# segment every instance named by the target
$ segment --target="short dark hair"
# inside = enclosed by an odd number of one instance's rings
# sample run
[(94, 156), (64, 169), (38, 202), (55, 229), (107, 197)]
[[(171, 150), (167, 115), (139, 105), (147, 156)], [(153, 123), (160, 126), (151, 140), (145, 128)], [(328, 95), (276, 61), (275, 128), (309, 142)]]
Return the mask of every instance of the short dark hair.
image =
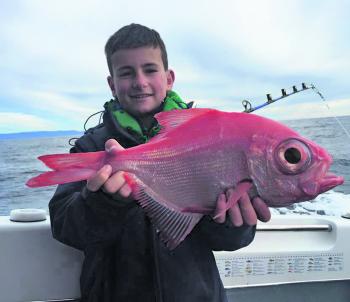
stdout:
[(112, 75), (113, 71), (112, 70), (111, 56), (118, 50), (125, 49), (130, 49), (147, 46), (151, 46), (155, 48), (159, 47), (161, 51), (161, 55), (165, 71), (168, 70), (168, 62), (166, 49), (165, 45), (158, 32), (145, 26), (138, 24), (132, 23), (132, 24), (122, 27), (109, 38), (105, 46), (105, 53), (110, 74)]

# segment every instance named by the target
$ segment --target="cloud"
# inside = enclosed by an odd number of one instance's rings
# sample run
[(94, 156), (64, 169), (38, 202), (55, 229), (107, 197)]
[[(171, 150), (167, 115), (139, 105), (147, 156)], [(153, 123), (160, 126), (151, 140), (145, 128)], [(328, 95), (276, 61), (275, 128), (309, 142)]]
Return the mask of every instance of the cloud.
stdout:
[[(316, 72), (326, 73), (331, 70), (342, 70), (342, 62), (349, 62), (348, 54), (349, 45), (346, 41), (343, 48), (334, 47), (343, 39), (347, 39), (347, 30), (340, 27), (348, 17), (348, 13), (344, 11), (348, 5), (344, 1), (326, 2), (318, 2), (316, 7), (313, 2), (297, 1), (273, 1), (233, 1), (229, 10), (222, 6), (220, 22), (214, 22), (211, 29), (218, 32), (218, 36), (238, 51), (240, 57), (243, 62), (255, 66), (261, 70), (267, 69), (271, 72), (278, 74), (301, 72), (305, 73)], [(227, 30), (217, 31), (219, 28), (224, 28), (226, 24)]]
[(56, 130), (58, 125), (48, 119), (41, 118), (37, 116), (18, 112), (0, 112), (0, 133), (10, 133), (30, 131), (43, 131)]
[[(24, 112), (43, 118), (49, 115), (59, 129), (67, 127), (68, 123), (79, 129), (87, 116), (99, 110), (110, 95), (105, 78), (108, 72), (103, 51), (104, 45), (109, 36), (121, 26), (134, 22), (144, 24), (159, 31), (167, 46), (170, 65), (176, 72), (175, 89), (187, 100), (193, 99), (200, 100), (204, 105), (226, 110), (242, 110), (241, 100), (246, 99), (260, 100), (265, 98), (264, 94), (305, 81), (315, 83), (329, 98), (341, 100), (349, 97), (348, 80), (350, 76), (349, 37), (350, 2), (343, 0), (328, 1), (304, 0), (283, 1), (271, 0), (262, 1), (242, 0), (214, 2), (210, 0), (203, 0), (199, 7), (197, 1), (179, 0), (169, 14), (160, 14), (153, 8), (165, 6), (161, 0), (128, 2), (111, 0), (100, 1), (54, 1), (47, 5), (41, 1), (23, 0), (4, 5), (0, 13), (2, 24), (0, 28), (0, 101), (0, 110), (10, 112)], [(312, 113), (319, 112), (316, 108)]]
[[(88, 98), (86, 99), (79, 97), (67, 96), (67, 95), (50, 91), (21, 90), (8, 99), (18, 103), (17, 110), (15, 106), (11, 106), (11, 112), (7, 111), (2, 113), (1, 132), (13, 132), (15, 128), (19, 131), (56, 130), (82, 130), (84, 123), (89, 116), (103, 109), (102, 104), (97, 102), (95, 106), (90, 104), (92, 100)], [(89, 121), (89, 127), (97, 124), (99, 119), (99, 114)], [(18, 116), (13, 110), (17, 111), (19, 107), (24, 112), (18, 112)], [(8, 106), (5, 106), (5, 111)], [(7, 122), (10, 125), (6, 126)], [(25, 125), (23, 128), (21, 125)]]
[(83, 100), (71, 97), (68, 97), (59, 93), (48, 91), (21, 91), (22, 98), (27, 98), (31, 99), (30, 106), (34, 109), (53, 114), (67, 118), (75, 119), (80, 120), (99, 110), (101, 108), (94, 107), (86, 104)]

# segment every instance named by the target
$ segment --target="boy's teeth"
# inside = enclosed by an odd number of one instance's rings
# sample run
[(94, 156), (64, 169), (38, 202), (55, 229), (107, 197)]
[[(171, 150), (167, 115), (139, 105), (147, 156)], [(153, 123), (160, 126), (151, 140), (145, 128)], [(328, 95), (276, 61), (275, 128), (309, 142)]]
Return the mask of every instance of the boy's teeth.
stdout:
[(142, 98), (150, 96), (148, 95), (137, 95), (139, 96), (134, 96), (134, 98)]

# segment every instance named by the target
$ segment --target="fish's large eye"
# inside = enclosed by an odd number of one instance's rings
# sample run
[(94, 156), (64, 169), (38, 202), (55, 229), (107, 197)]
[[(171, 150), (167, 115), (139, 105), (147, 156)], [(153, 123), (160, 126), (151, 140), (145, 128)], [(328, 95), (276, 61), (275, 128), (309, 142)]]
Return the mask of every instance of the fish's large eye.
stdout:
[(301, 159), (301, 155), (300, 151), (296, 148), (292, 147), (293, 148), (288, 148), (288, 149), (284, 151), (284, 157), (287, 162), (291, 164), (295, 164), (299, 163)]
[(275, 157), (279, 168), (282, 173), (291, 174), (297, 174), (302, 172), (310, 165), (311, 161), (311, 153), (309, 147), (303, 142), (297, 139), (290, 139), (281, 143), (280, 143), (276, 149), (275, 153)]

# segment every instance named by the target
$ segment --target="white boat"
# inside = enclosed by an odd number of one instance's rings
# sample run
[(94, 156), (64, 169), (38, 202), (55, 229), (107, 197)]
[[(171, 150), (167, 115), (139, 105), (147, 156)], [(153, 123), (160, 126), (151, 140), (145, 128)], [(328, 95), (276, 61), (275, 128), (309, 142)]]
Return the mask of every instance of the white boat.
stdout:
[[(250, 246), (234, 252), (216, 252), (215, 255), (222, 280), (226, 289), (229, 301), (244, 302), (248, 301), (271, 302), (277, 301), (336, 302), (350, 302), (350, 220), (342, 217), (275, 215), (269, 223), (259, 223), (255, 239)], [(59, 301), (79, 301), (79, 278), (83, 257), (81, 252), (60, 243), (52, 238), (51, 234), (49, 217), (41, 213), (34, 220), (46, 219), (41, 221), (31, 222), (19, 222), (11, 221), (9, 216), (0, 216), (0, 302)], [(14, 219), (23, 220), (36, 215), (36, 211), (27, 210), (16, 212), (25, 214)]]

